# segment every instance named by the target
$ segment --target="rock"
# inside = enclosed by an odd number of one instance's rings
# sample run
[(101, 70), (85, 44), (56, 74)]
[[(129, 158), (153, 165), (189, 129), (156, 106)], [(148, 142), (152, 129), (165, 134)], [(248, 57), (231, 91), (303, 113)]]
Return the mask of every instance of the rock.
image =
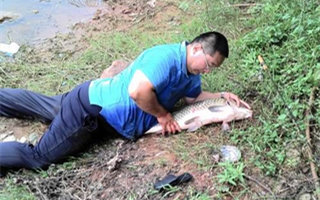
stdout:
[(239, 149), (237, 147), (228, 145), (225, 145), (220, 148), (222, 159), (222, 161), (236, 162), (237, 161), (241, 158), (241, 153)]

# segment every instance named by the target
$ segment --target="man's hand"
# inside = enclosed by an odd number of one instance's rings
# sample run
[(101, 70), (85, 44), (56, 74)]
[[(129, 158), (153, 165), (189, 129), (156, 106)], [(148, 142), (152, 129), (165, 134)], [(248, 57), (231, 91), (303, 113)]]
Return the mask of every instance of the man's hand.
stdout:
[(162, 115), (157, 117), (158, 122), (162, 127), (162, 135), (165, 135), (166, 132), (173, 134), (181, 131), (181, 129), (177, 122), (176, 122), (171, 114), (169, 112), (164, 115)]
[(170, 113), (158, 102), (155, 90), (152, 84), (142, 71), (137, 70), (134, 75), (129, 85), (128, 90), (130, 96), (135, 102), (143, 111), (147, 112), (156, 117), (159, 123), (163, 129), (162, 133), (163, 135), (167, 132), (174, 133), (181, 130), (179, 126)]
[(199, 97), (193, 98), (185, 97), (185, 99), (188, 104), (193, 103), (204, 100), (210, 98), (225, 98), (227, 101), (232, 102), (232, 101), (236, 103), (238, 107), (239, 106), (242, 104), (242, 105), (249, 109), (251, 109), (249, 105), (245, 101), (241, 100), (238, 96), (232, 93), (228, 92), (213, 93), (205, 91), (203, 91), (197, 96)]
[(236, 102), (236, 103), (239, 108), (240, 104), (241, 104), (245, 106), (246, 108), (251, 109), (251, 107), (246, 102), (242, 100), (236, 95), (232, 93), (228, 92), (221, 92), (220, 95), (221, 93), (221, 97), (226, 99), (226, 100), (231, 102), (232, 101)]

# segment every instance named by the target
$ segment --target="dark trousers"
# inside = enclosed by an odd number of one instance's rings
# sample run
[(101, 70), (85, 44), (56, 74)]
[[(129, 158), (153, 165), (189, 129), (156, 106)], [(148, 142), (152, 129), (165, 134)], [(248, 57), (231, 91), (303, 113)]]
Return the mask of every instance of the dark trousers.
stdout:
[(84, 147), (92, 136), (92, 132), (96, 130), (98, 126), (98, 118), (101, 107), (89, 104), (88, 89), (90, 82), (86, 82), (79, 85), (68, 93), (61, 95), (51, 97), (25, 90), (19, 89), (0, 89), (0, 116), (24, 118), (36, 118), (42, 121), (51, 123), (48, 129), (44, 134), (38, 143), (34, 146), (30, 144), (15, 142), (0, 142), (0, 167), (11, 168), (42, 168), (47, 166), (52, 163), (57, 162), (78, 151)]

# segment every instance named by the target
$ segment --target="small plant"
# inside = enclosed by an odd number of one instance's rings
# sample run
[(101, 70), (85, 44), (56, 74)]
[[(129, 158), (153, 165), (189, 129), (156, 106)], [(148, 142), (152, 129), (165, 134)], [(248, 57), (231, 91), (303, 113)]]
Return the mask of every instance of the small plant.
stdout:
[(134, 200), (138, 199), (138, 198), (137, 194), (136, 194), (132, 192), (130, 192), (129, 195), (130, 196), (126, 199), (130, 200)]
[(165, 199), (171, 195), (181, 190), (181, 188), (176, 186), (175, 186), (168, 185), (164, 187), (165, 191), (166, 191), (162, 197), (161, 199)]
[(194, 194), (187, 199), (191, 200), (208, 200), (212, 199), (210, 196), (204, 193), (198, 193)]
[(188, 2), (184, 1), (180, 3), (179, 8), (184, 11), (186, 12), (189, 8), (190, 6)]
[(230, 184), (234, 186), (237, 186), (238, 182), (244, 183), (244, 173), (243, 171), (245, 166), (244, 165), (242, 162), (235, 164), (234, 164), (230, 162), (222, 162), (217, 165), (223, 168), (223, 169), (222, 173), (218, 174), (218, 182), (224, 184)]

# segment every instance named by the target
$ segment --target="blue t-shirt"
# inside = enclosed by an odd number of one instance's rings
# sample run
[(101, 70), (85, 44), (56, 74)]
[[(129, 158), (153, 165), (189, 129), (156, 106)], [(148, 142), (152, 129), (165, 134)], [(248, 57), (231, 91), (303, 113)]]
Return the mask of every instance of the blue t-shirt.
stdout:
[(186, 63), (186, 48), (187, 42), (179, 44), (160, 45), (146, 50), (127, 68), (113, 78), (98, 79), (91, 82), (89, 89), (89, 96), (90, 104), (98, 105), (102, 107), (100, 114), (118, 132), (129, 139), (134, 139), (140, 136), (158, 122), (156, 118), (140, 109), (134, 101), (129, 95), (128, 91), (128, 87), (136, 70), (142, 71), (153, 85), (159, 102), (166, 110), (171, 111), (177, 101), (184, 97), (188, 97), (195, 98), (201, 93), (201, 82), (200, 75), (196, 75), (188, 74)]

